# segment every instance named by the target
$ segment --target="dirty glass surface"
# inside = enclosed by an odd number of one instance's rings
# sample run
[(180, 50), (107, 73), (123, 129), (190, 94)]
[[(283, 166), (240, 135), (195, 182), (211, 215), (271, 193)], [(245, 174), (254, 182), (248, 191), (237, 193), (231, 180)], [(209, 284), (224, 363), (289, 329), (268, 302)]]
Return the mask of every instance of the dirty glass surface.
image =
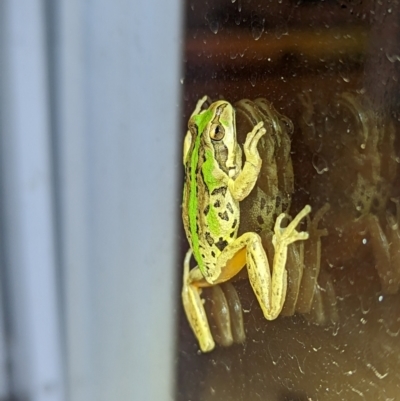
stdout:
[[(318, 262), (318, 235), (313, 239), (317, 254), (311, 263), (310, 251), (305, 250), (304, 266), (304, 275), (318, 276), (317, 282), (305, 289), (305, 282), (301, 281), (299, 292), (311, 294), (313, 308), (297, 307), (295, 314), (286, 304), (286, 315), (270, 321), (265, 320), (246, 276), (233, 282), (241, 302), (246, 339), (243, 343), (225, 347), (218, 345), (210, 353), (202, 353), (185, 317), (180, 299), (177, 347), (178, 366), (176, 391), (178, 400), (219, 400), (230, 401), (277, 400), (400, 400), (400, 298), (398, 289), (400, 277), (400, 247), (398, 223), (399, 176), (398, 172), (400, 99), (399, 92), (400, 40), (400, 6), (398, 1), (332, 0), (328, 1), (284, 0), (277, 1), (223, 0), (209, 2), (190, 0), (185, 5), (183, 100), (185, 114), (182, 123), (182, 141), (187, 128), (187, 121), (199, 98), (207, 94), (212, 100), (225, 99), (232, 103), (245, 99), (267, 98), (279, 115), (288, 117), (293, 124), (287, 123), (286, 132), (291, 142), (290, 156), (293, 166), (294, 189), (290, 193), (290, 206), (286, 212), (293, 217), (307, 203), (313, 208), (311, 220), (319, 210), (329, 203), (330, 210), (324, 209), (319, 223), (321, 251)], [(213, 296), (206, 289), (203, 294), (210, 324), (216, 319), (212, 311)], [(238, 123), (239, 142), (244, 141), (246, 128)], [(241, 231), (247, 229), (246, 210), (242, 210)], [(182, 229), (182, 260), (188, 246)], [(262, 172), (258, 182), (268, 184), (269, 175)], [(289, 289), (295, 278), (289, 271)], [(306, 221), (301, 228), (311, 227)]]

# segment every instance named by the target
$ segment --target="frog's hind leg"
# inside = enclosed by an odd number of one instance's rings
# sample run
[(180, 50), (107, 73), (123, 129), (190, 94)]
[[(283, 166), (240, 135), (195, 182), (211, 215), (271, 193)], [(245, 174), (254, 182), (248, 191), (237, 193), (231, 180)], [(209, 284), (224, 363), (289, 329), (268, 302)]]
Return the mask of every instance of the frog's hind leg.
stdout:
[(271, 272), (268, 260), (259, 235), (253, 232), (245, 233), (227, 246), (218, 258), (217, 263), (217, 267), (221, 268), (221, 273), (215, 283), (224, 282), (235, 276), (246, 264), (250, 282), (266, 319), (271, 320), (277, 318), (282, 309), (286, 294), (287, 284), (287, 274), (286, 270), (287, 250), (289, 244), (299, 240), (304, 240), (308, 238), (308, 234), (303, 232), (297, 232), (296, 227), (302, 219), (310, 212), (311, 208), (307, 205), (286, 228), (281, 228), (281, 223), (285, 215), (283, 214), (278, 217), (275, 227), (275, 234), (273, 238), (273, 243), (275, 251)]
[[(200, 349), (204, 352), (208, 352), (214, 350), (215, 344), (211, 332), (202, 300), (200, 296), (202, 290), (196, 286), (190, 279), (190, 260), (192, 253), (190, 249), (186, 255), (184, 262), (183, 287), (182, 290), (182, 299), (185, 312), (190, 325), (200, 345)], [(191, 271), (198, 269), (197, 267)]]

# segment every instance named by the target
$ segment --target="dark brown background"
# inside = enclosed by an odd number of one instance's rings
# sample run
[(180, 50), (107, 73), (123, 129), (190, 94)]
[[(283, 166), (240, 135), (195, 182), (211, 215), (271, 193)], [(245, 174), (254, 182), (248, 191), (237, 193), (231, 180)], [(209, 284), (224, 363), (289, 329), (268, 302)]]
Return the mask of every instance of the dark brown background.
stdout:
[[(266, 97), (282, 113), (292, 119), (295, 125), (292, 147), (296, 186), (293, 203), (301, 205), (307, 199), (309, 180), (313, 179), (312, 164), (302, 153), (302, 141), (297, 129), (298, 107), (297, 94), (305, 90), (326, 99), (344, 91), (364, 89), (375, 107), (385, 110), (397, 125), (400, 111), (399, 81), (400, 49), (399, 33), (400, 7), (398, 1), (297, 1), (193, 0), (186, 3), (183, 51), (183, 101), (185, 113), (182, 123), (182, 140), (186, 129), (187, 120), (198, 98), (206, 94), (214, 99), (222, 97), (232, 102), (245, 98)], [(400, 296), (382, 294), (372, 258), (368, 255), (350, 264), (345, 264), (334, 272), (340, 319), (339, 327), (320, 327), (309, 324), (303, 316), (280, 318), (272, 322), (265, 321), (247, 282), (239, 283), (237, 289), (243, 305), (247, 340), (245, 344), (224, 349), (218, 347), (208, 355), (199, 354), (197, 343), (187, 323), (179, 300), (179, 337), (177, 341), (177, 399), (181, 401), (212, 400), (234, 401), (271, 400), (400, 400)], [(188, 245), (182, 233), (182, 255)]]

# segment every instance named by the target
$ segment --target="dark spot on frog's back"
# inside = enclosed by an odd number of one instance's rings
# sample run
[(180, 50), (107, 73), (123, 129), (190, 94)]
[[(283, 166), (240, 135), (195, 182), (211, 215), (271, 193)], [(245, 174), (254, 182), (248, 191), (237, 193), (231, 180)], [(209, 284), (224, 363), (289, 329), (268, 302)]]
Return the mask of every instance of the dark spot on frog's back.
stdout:
[(229, 221), (229, 217), (227, 212), (225, 211), (222, 213), (218, 213), (218, 215), (222, 220)]
[(234, 229), (236, 227), (237, 223), (237, 219), (235, 219), (232, 225), (232, 229)]
[(260, 201), (260, 209), (263, 210), (266, 205), (266, 200), (263, 196)]
[(263, 225), (264, 223), (264, 218), (263, 220), (262, 216), (258, 215), (257, 218), (257, 220), (258, 224)]
[(204, 215), (206, 216), (208, 214), (210, 207), (211, 206), (207, 205), (204, 210)]
[(214, 240), (208, 231), (207, 233), (206, 231), (205, 236), (206, 240), (209, 245), (212, 246), (214, 244)]
[(234, 211), (233, 210), (232, 206), (230, 202), (228, 202), (226, 206), (227, 209), (232, 215)]
[(222, 237), (220, 237), (218, 241), (218, 242), (215, 243), (215, 246), (222, 252), (225, 247), (226, 247), (228, 243), (227, 241), (222, 239)]
[(220, 194), (223, 196), (227, 195), (226, 194), (227, 188), (226, 186), (222, 186), (224, 187), (220, 187), (215, 189), (211, 192), (211, 195), (215, 195)]
[(221, 207), (219, 206), (221, 205), (219, 200), (218, 200), (214, 203), (214, 207), (217, 208)]

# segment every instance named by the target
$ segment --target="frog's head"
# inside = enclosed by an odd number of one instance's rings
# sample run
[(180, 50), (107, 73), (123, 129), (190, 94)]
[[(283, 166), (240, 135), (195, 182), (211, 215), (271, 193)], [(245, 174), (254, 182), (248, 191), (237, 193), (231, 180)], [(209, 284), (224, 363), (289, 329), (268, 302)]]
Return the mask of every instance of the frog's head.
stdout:
[(236, 154), (238, 150), (236, 134), (235, 111), (232, 105), (226, 101), (218, 101), (211, 104), (208, 109), (195, 116), (192, 117), (191, 121), (192, 127), (189, 126), (192, 132), (196, 130), (196, 134), (200, 136), (201, 143), (206, 152), (211, 152), (214, 158), (218, 163), (221, 169), (231, 176), (235, 176), (237, 169), (236, 163), (237, 159)]

